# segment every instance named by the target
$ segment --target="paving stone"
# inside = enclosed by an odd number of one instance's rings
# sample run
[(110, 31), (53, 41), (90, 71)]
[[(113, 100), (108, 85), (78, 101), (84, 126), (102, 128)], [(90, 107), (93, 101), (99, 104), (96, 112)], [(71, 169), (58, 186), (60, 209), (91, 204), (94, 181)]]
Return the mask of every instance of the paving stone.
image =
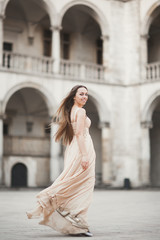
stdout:
[[(160, 191), (154, 190), (100, 190), (95, 190), (93, 198), (92, 204), (89, 210), (88, 217), (91, 232), (94, 234), (93, 240), (119, 240), (123, 239), (132, 240), (160, 240)], [(35, 196), (41, 190), (38, 189), (34, 190), (0, 190), (0, 240), (30, 240), (37, 239), (42, 240), (59, 239), (63, 240), (65, 239), (69, 240), (80, 239), (87, 239), (84, 237), (77, 237), (65, 236), (48, 227), (43, 226), (38, 224), (39, 220), (36, 219), (28, 220), (26, 216), (25, 212), (33, 207), (35, 203)]]

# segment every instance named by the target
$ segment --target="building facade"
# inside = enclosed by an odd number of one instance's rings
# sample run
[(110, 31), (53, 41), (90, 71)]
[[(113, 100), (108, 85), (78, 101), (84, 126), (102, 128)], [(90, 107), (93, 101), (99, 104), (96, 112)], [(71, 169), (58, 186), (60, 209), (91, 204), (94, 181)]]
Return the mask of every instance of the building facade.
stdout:
[(55, 130), (53, 125), (49, 130), (48, 125), (59, 104), (63, 98), (74, 85), (83, 84), (89, 88), (89, 100), (86, 106), (87, 112), (92, 121), (91, 131), (97, 156), (96, 163), (96, 183), (114, 187), (123, 187), (124, 179), (129, 178), (133, 187), (150, 186), (160, 186), (160, 101), (160, 1), (156, 0), (32, 0), (0, 0), (0, 146), (0, 184), (8, 187), (13, 186), (25, 186), (29, 187), (46, 186), (53, 182), (63, 169), (63, 159), (64, 147), (59, 143), (55, 143), (53, 137)]

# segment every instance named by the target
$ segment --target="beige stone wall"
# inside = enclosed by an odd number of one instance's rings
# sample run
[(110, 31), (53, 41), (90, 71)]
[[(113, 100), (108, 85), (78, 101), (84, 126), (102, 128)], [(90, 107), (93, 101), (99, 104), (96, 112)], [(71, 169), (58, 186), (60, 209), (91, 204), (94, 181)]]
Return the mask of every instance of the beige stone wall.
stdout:
[(49, 186), (50, 182), (50, 158), (36, 158), (37, 165), (36, 174), (36, 185), (39, 186)]
[[(111, 186), (123, 186), (124, 178), (130, 178), (133, 187), (148, 185), (150, 184), (150, 179), (151, 159), (149, 130), (152, 124), (152, 115), (158, 103), (157, 99), (160, 94), (160, 84), (159, 80), (160, 76), (155, 79), (146, 79), (147, 47), (147, 35), (154, 16), (155, 9), (159, 7), (159, 1), (155, 0), (144, 0), (120, 1), (98, 0), (79, 1), (61, 0), (57, 2), (53, 1), (44, 1), (50, 8), (46, 7), (44, 13), (49, 8), (48, 14), (51, 25), (59, 29), (62, 24), (63, 18), (69, 9), (77, 4), (83, 5), (83, 15), (92, 17), (92, 21), (97, 23), (101, 31), (104, 41), (105, 78), (93, 80), (86, 77), (72, 76), (60, 74), (44, 75), (40, 73), (32, 74), (32, 72), (19, 72), (14, 69), (8, 71), (3, 69), (0, 72), (1, 86), (0, 91), (1, 111), (3, 116), (5, 113), (5, 108), (9, 100), (14, 93), (24, 87), (30, 87), (37, 90), (46, 104), (48, 111), (48, 115), (51, 116), (63, 98), (74, 85), (82, 83), (88, 87), (92, 102), (97, 113), (96, 118), (96, 124), (94, 125), (95, 115), (91, 113), (91, 119), (93, 123), (91, 131), (97, 154), (96, 173), (101, 172), (104, 184), (110, 183)], [(95, 51), (93, 33), (97, 36), (100, 34), (94, 24), (94, 28), (85, 35), (81, 31), (76, 32), (76, 27), (71, 25), (72, 30), (71, 43), (71, 60), (81, 60), (84, 65), (85, 60), (95, 63)], [(27, 36), (27, 27), (21, 22), (14, 21), (13, 25), (24, 30), (20, 33), (10, 31), (4, 28), (4, 40), (14, 42), (16, 51), (29, 54), (42, 55), (42, 41), (41, 28), (37, 27), (35, 31), (35, 35), (34, 45), (29, 46)], [(48, 169), (50, 164), (54, 170), (50, 169), (52, 179), (59, 174), (62, 165), (57, 159), (63, 159), (58, 146), (55, 151), (56, 156), (52, 148), (52, 160), (33, 160), (29, 158), (27, 167), (34, 165), (33, 169), (37, 172), (33, 174), (30, 185), (40, 185), (46, 184), (49, 179)], [(20, 130), (25, 121), (15, 116), (13, 127), (18, 135), (25, 132)], [(34, 135), (42, 137), (42, 121), (34, 120), (37, 127)], [(14, 157), (4, 158), (5, 166), (5, 176)], [(152, 54), (157, 61), (158, 51), (152, 50)], [(155, 38), (156, 45), (155, 49), (159, 49), (158, 38)], [(86, 26), (81, 19), (78, 27)], [(6, 19), (4, 25), (8, 26), (12, 23)], [(41, 166), (46, 170), (40, 176)], [(68, 25), (73, 19), (71, 15), (68, 18)], [(10, 181), (6, 178), (6, 185), (8, 186)], [(14, 130), (11, 133), (16, 135)], [(16, 124), (20, 125), (18, 129)], [(77, 15), (74, 20), (78, 18)], [(85, 67), (83, 69), (85, 74)]]
[(46, 186), (50, 183), (49, 164), (50, 159), (48, 158), (32, 157), (12, 156), (8, 156), (10, 157), (5, 156), (4, 159), (4, 173), (3, 171), (4, 178), (4, 182), (5, 186), (10, 187), (11, 187), (12, 181), (12, 170), (15, 165), (15, 164), (20, 163), (24, 164), (27, 168), (27, 186), (29, 187)]

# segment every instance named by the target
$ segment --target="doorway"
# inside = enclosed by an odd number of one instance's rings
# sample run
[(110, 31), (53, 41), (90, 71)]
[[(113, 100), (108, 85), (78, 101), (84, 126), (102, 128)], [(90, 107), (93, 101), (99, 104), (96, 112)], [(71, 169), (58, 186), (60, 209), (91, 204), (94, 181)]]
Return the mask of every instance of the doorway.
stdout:
[(11, 184), (12, 187), (27, 187), (27, 169), (25, 165), (21, 163), (18, 163), (14, 165), (12, 169), (12, 173)]

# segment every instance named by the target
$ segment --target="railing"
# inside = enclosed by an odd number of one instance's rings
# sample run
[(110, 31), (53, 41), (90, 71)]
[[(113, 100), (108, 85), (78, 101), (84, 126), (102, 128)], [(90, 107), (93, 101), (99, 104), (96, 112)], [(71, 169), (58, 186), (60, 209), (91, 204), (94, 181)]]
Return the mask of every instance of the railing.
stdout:
[(105, 70), (104, 66), (96, 64), (88, 63), (85, 65), (86, 69), (86, 78), (89, 79), (99, 79), (103, 80), (104, 78), (104, 70)]
[(28, 155), (35, 156), (48, 157), (50, 154), (50, 139), (47, 137), (42, 138), (24, 137), (9, 136), (5, 136), (4, 139), (4, 155), (11, 155), (28, 156)]
[(160, 62), (156, 62), (154, 63), (150, 63), (146, 65), (146, 80), (149, 81), (156, 80), (160, 80)]
[(52, 59), (48, 57), (40, 57), (27, 55), (16, 53), (15, 53), (4, 51), (3, 54), (3, 61), (2, 66), (8, 70), (13, 70), (26, 72), (37, 73), (52, 74), (53, 72), (53, 59)]
[(90, 63), (79, 62), (77, 61), (61, 60), (60, 65), (60, 74), (64, 75), (65, 76), (71, 77), (73, 78), (84, 79), (87, 81), (104, 80), (104, 70), (105, 70), (104, 66), (96, 64)]
[[(54, 73), (55, 66), (54, 65), (55, 63), (53, 59), (49, 57), (43, 57), (33, 56), (22, 54), (4, 51), (3, 54), (2, 68), (7, 70), (8, 71), (12, 71), (21, 72), (34, 74), (53, 75)], [(59, 65), (58, 64), (59, 71), (58, 69), (57, 74), (68, 77), (72, 79), (99, 82), (103, 82), (104, 80), (104, 73), (105, 69), (104, 66), (92, 63), (88, 63), (76, 61), (73, 61), (61, 59)]]
[(67, 60), (61, 60), (60, 63), (60, 74), (71, 77), (76, 78), (80, 77), (81, 73), (81, 64), (79, 62), (75, 62)]

